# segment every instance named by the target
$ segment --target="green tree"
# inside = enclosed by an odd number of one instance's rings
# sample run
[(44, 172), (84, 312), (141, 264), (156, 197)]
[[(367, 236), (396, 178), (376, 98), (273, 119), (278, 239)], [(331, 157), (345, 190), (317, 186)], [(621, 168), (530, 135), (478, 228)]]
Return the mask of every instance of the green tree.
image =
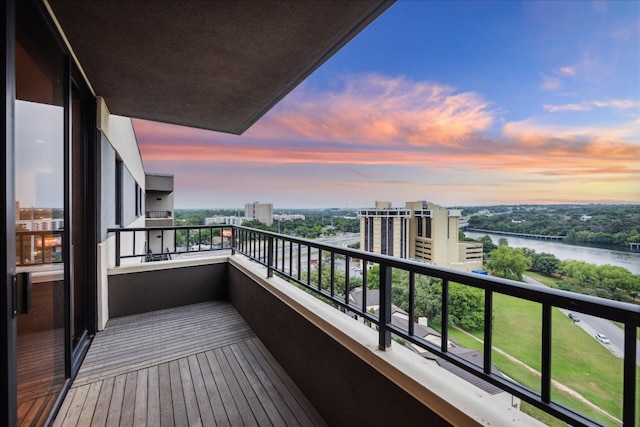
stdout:
[(509, 279), (523, 281), (523, 276), (524, 272), (530, 269), (532, 265), (532, 261), (527, 257), (520, 250), (506, 246), (500, 246), (490, 254), (490, 259), (486, 267), (495, 275)]
[(488, 254), (494, 250), (497, 249), (497, 245), (494, 244), (490, 236), (486, 235), (485, 236), (478, 238), (477, 241), (483, 244), (483, 252), (484, 254)]
[(532, 265), (531, 270), (538, 271), (546, 275), (550, 275), (556, 272), (560, 264), (560, 260), (552, 254), (546, 253), (542, 253), (538, 254), (534, 254), (532, 261)]

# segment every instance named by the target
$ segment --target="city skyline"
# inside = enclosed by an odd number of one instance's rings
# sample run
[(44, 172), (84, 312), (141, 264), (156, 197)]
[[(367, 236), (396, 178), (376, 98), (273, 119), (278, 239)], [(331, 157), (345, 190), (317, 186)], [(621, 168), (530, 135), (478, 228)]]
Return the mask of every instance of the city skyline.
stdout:
[(241, 136), (137, 120), (134, 125), (147, 172), (175, 174), (175, 208), (237, 207), (255, 199), (286, 208), (369, 207), (377, 200), (388, 200), (397, 205), (404, 200), (429, 200), (443, 206), (468, 205), (587, 203), (640, 203), (640, 192), (640, 2), (407, 2), (397, 2)]

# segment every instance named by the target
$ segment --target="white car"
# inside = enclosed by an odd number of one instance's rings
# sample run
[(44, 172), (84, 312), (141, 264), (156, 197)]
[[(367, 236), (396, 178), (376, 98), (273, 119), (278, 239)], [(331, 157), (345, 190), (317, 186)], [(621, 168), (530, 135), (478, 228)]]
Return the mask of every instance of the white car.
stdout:
[(610, 344), (610, 340), (606, 337), (606, 335), (599, 333), (598, 332), (595, 336), (597, 340), (604, 344)]

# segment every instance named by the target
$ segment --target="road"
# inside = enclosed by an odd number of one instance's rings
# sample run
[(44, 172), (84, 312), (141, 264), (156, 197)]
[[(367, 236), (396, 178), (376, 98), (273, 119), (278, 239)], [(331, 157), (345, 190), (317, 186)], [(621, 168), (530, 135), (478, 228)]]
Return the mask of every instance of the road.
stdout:
[[(624, 352), (624, 330), (608, 320), (593, 316), (580, 313), (576, 313), (580, 316), (580, 322), (575, 323), (591, 336), (595, 340), (595, 333), (602, 333), (606, 335), (612, 343), (609, 344), (601, 344), (611, 351), (615, 355), (620, 358), (623, 358)], [(640, 367), (640, 340), (636, 340), (636, 363)], [(540, 282), (525, 275), (526, 282), (532, 284), (540, 286), (546, 286)], [(569, 315), (570, 310), (560, 309), (564, 314)]]

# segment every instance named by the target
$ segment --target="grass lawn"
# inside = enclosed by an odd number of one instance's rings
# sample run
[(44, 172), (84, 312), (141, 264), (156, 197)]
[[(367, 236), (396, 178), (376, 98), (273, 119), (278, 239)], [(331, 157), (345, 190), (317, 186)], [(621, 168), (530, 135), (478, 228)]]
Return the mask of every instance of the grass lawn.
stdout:
[[(526, 275), (550, 287), (555, 288), (557, 279), (552, 277), (547, 276), (539, 273), (527, 271)], [(612, 322), (622, 329), (624, 329), (624, 324), (617, 322)], [(637, 339), (640, 339), (640, 328), (636, 328)]]
[[(552, 375), (554, 379), (576, 391), (590, 401), (616, 417), (620, 418), (622, 409), (622, 390), (623, 362), (570, 320), (560, 310), (554, 309), (552, 317), (553, 338), (552, 347)], [(540, 304), (497, 294), (494, 297), (494, 346), (504, 351), (537, 370), (540, 370), (541, 310)], [(520, 383), (540, 392), (540, 380), (523, 368), (494, 352), (494, 364), (503, 372)], [(553, 389), (553, 399), (573, 408), (609, 425), (615, 424), (611, 419), (596, 412), (569, 395)], [(451, 329), (450, 336), (461, 345), (481, 349), (481, 344), (458, 331)], [(637, 381), (636, 388), (640, 397), (640, 381)], [(482, 332), (473, 332), (477, 337), (482, 339)], [(640, 368), (636, 376), (640, 380)]]

